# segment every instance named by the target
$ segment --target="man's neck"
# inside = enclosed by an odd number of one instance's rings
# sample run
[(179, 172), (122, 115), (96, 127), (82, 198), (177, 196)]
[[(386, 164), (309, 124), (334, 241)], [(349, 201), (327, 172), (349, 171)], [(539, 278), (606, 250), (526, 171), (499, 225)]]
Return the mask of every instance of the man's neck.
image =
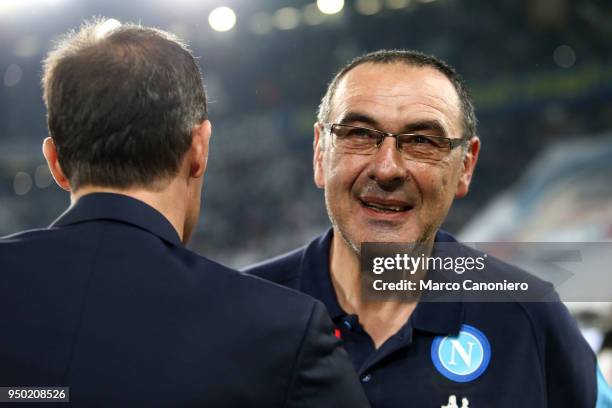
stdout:
[(340, 306), (347, 313), (357, 315), (362, 326), (372, 339), (377, 349), (388, 339), (399, 331), (408, 320), (416, 306), (418, 302), (396, 301), (378, 301), (366, 300), (362, 297), (359, 256), (354, 252), (342, 238), (335, 228), (330, 248), (330, 273), (333, 286)]
[(85, 195), (93, 193), (109, 193), (120, 194), (128, 196), (143, 202), (157, 210), (169, 221), (176, 231), (183, 242), (184, 234), (185, 215), (187, 210), (185, 200), (176, 199), (181, 196), (177, 190), (177, 187), (171, 183), (161, 190), (157, 191), (138, 188), (128, 189), (121, 189), (93, 186), (84, 186), (71, 193), (71, 202), (73, 206), (79, 198)]

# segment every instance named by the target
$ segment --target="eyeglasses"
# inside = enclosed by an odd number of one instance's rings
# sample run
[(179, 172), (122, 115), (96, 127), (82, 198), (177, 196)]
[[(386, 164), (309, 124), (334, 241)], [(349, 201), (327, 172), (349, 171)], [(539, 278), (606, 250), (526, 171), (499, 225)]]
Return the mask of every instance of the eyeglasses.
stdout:
[(386, 137), (392, 137), (396, 139), (396, 147), (403, 157), (416, 160), (435, 161), (441, 160), (457, 147), (466, 144), (467, 138), (451, 138), (418, 134), (394, 134), (373, 129), (341, 124), (329, 124), (322, 124), (332, 134), (332, 145), (342, 153), (352, 154), (369, 155), (376, 153), (376, 152)]

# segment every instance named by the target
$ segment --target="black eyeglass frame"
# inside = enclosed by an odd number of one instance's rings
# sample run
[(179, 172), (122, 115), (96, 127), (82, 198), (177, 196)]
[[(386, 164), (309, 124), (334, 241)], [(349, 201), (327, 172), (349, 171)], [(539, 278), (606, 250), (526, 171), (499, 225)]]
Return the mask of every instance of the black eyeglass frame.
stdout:
[[(465, 137), (457, 138), (451, 138), (443, 136), (432, 136), (415, 133), (400, 133), (396, 134), (366, 127), (349, 125), (338, 123), (323, 123), (322, 126), (331, 134), (333, 130), (334, 126), (344, 127), (356, 129), (363, 129), (374, 132), (376, 134), (380, 135), (376, 141), (375, 147), (379, 149), (381, 145), (386, 137), (391, 137), (395, 138), (396, 144), (396, 148), (400, 151), (399, 136), (418, 136), (448, 143), (449, 152), (460, 146), (464, 145), (469, 139)], [(334, 138), (332, 134), (332, 144)]]

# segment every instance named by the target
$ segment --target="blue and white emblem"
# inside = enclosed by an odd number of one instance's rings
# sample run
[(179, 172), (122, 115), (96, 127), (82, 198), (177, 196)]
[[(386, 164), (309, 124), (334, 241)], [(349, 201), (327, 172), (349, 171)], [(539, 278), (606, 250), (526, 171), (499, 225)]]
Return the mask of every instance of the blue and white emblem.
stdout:
[(479, 330), (472, 326), (466, 325), (462, 325), (460, 332), (457, 336), (439, 336), (434, 339), (431, 350), (431, 358), (436, 369), (447, 378), (453, 381), (462, 383), (471, 381), (482, 375), (488, 366), (491, 356), (491, 350), (489, 342), (485, 335)]

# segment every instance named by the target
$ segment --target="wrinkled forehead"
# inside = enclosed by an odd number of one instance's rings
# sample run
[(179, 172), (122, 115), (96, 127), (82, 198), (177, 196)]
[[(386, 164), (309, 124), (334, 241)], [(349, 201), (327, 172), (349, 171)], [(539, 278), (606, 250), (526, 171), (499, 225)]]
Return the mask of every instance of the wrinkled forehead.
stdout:
[(448, 135), (458, 137), (462, 130), (460, 102), (455, 88), (445, 75), (431, 67), (416, 67), (401, 63), (382, 64), (378, 63), (365, 63), (349, 71), (339, 82), (331, 101), (329, 121), (334, 123), (343, 122), (348, 117), (353, 117), (357, 114), (369, 117), (385, 131), (400, 132), (414, 122), (427, 121), (436, 121), (441, 123)]

